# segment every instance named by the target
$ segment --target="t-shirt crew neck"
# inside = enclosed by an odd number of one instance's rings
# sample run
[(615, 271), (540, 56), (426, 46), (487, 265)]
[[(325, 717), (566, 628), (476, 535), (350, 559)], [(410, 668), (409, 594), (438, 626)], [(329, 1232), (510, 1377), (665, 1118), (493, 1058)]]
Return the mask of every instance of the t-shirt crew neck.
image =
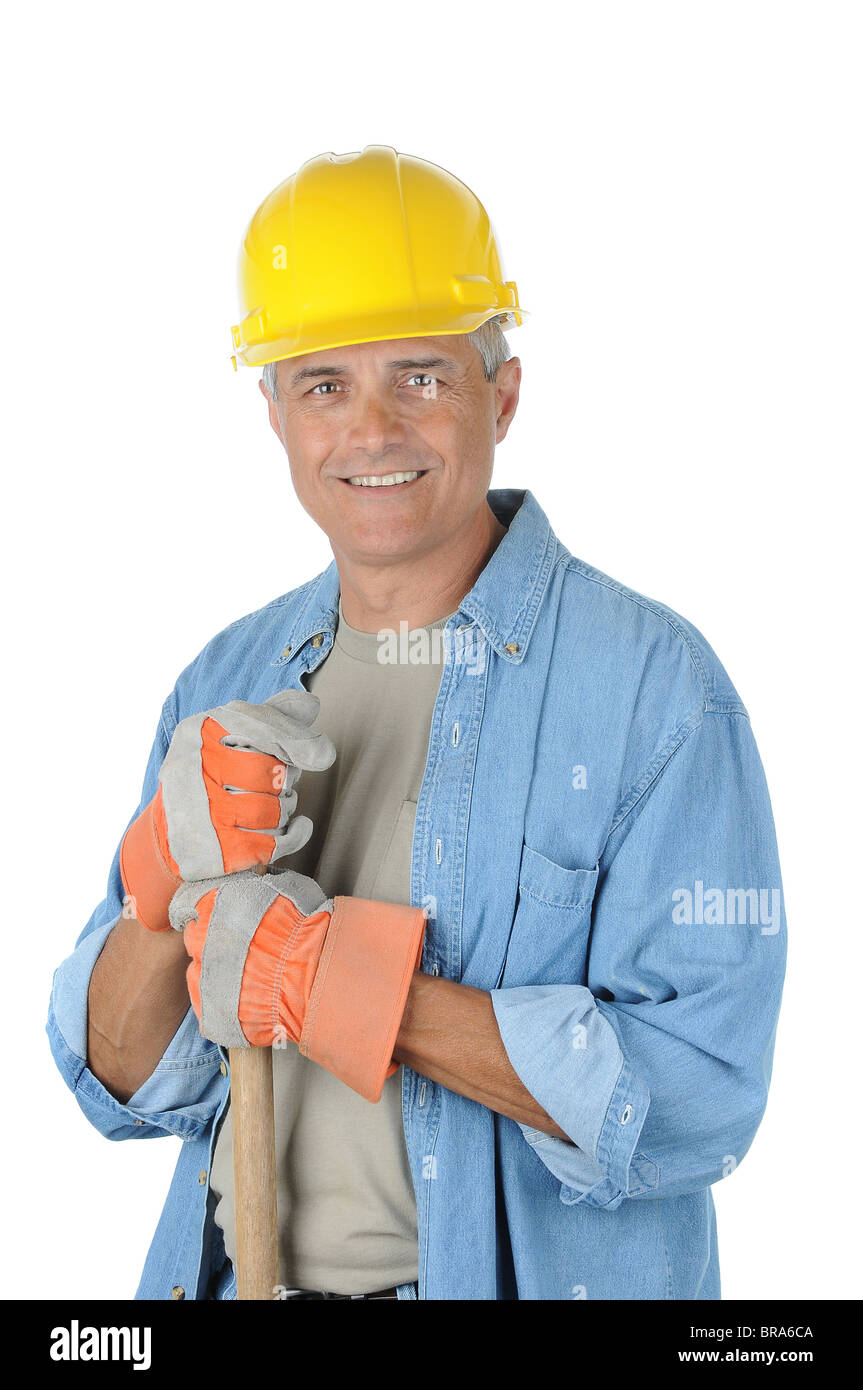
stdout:
[(442, 631), (451, 615), (414, 629), (404, 629), (385, 626), (374, 632), (368, 632), (350, 626), (345, 620), (340, 599), (338, 625), (335, 633), (334, 644), (350, 657), (356, 660), (370, 663), (391, 664), (392, 639), (402, 638), (408, 645), (408, 649), (418, 633), (425, 632)]

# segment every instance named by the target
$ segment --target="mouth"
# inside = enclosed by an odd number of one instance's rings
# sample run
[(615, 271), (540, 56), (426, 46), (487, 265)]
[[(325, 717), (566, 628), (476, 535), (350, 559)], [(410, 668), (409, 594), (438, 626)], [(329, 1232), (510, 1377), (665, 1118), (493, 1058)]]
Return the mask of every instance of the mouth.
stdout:
[(394, 472), (382, 475), (355, 475), (341, 480), (346, 484), (358, 490), (369, 490), (374, 489), (380, 494), (384, 489), (389, 494), (402, 491), (412, 486), (426, 474), (427, 470), (405, 471)]

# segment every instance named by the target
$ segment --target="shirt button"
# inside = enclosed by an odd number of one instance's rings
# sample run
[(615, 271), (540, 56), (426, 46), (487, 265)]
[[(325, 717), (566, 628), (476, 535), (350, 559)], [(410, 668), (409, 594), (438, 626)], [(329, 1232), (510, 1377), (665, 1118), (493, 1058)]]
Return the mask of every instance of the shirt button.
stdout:
[(198, 1181), (200, 1186), (205, 1186), (207, 1181), (207, 1174), (206, 1170), (200, 1170)]
[(312, 638), (312, 647), (318, 648), (322, 646), (324, 639), (323, 634), (319, 633)]
[(141, 1118), (137, 1118), (132, 1122), (138, 1126), (143, 1126), (145, 1122)]
[(292, 648), (289, 644), (283, 649), (281, 655), (283, 659), (290, 655)]
[(181, 1286), (177, 1285), (172, 1288), (171, 1293), (173, 1299), (179, 1301), (185, 1299), (185, 1289)]
[(517, 654), (520, 650), (519, 643), (511, 642), (505, 645), (505, 650), (508, 654), (513, 655)]
[(620, 1117), (620, 1125), (626, 1125), (632, 1117), (633, 1111), (631, 1104), (627, 1104), (624, 1109)]
[(222, 1061), (219, 1068), (220, 1072), (223, 1077), (227, 1075), (227, 1067), (224, 1061)]

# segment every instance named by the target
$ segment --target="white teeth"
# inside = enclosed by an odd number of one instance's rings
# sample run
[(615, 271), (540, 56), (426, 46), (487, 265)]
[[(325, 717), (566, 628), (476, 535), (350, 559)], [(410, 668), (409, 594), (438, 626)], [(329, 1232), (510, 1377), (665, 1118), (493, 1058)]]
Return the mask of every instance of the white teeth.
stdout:
[(399, 472), (388, 475), (380, 476), (361, 476), (351, 477), (348, 481), (354, 486), (366, 487), (385, 486), (390, 486), (406, 482), (411, 482), (419, 477), (419, 472)]

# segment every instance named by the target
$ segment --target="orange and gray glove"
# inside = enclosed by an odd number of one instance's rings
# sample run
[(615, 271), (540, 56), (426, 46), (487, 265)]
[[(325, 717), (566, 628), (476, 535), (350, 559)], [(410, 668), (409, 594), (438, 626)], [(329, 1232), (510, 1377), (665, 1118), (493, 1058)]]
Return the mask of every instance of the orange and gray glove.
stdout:
[(320, 1064), (369, 1101), (379, 1102), (385, 1079), (397, 1070), (392, 1057), (413, 974), (419, 969), (426, 919), (423, 910), (350, 897), (326, 898), (316, 881), (291, 871), (261, 875), (250, 870), (207, 882), (182, 884), (170, 903), (170, 922), (182, 932), (191, 963), (186, 971), (190, 997), (203, 1036), (226, 1047), (283, 1045), (290, 1038), (303, 1055)]
[(309, 731), (320, 704), (310, 692), (294, 689), (281, 692), (258, 706), (240, 700), (185, 718), (177, 725), (159, 775), (158, 792), (125, 833), (120, 852), (121, 879), (139, 921), (153, 931), (169, 931), (168, 906), (181, 881), (198, 881), (273, 863), (303, 847), (312, 832), (310, 820), (293, 814), (298, 800), (294, 786), (302, 770), (323, 770), (333, 763), (336, 751), (326, 734)]

